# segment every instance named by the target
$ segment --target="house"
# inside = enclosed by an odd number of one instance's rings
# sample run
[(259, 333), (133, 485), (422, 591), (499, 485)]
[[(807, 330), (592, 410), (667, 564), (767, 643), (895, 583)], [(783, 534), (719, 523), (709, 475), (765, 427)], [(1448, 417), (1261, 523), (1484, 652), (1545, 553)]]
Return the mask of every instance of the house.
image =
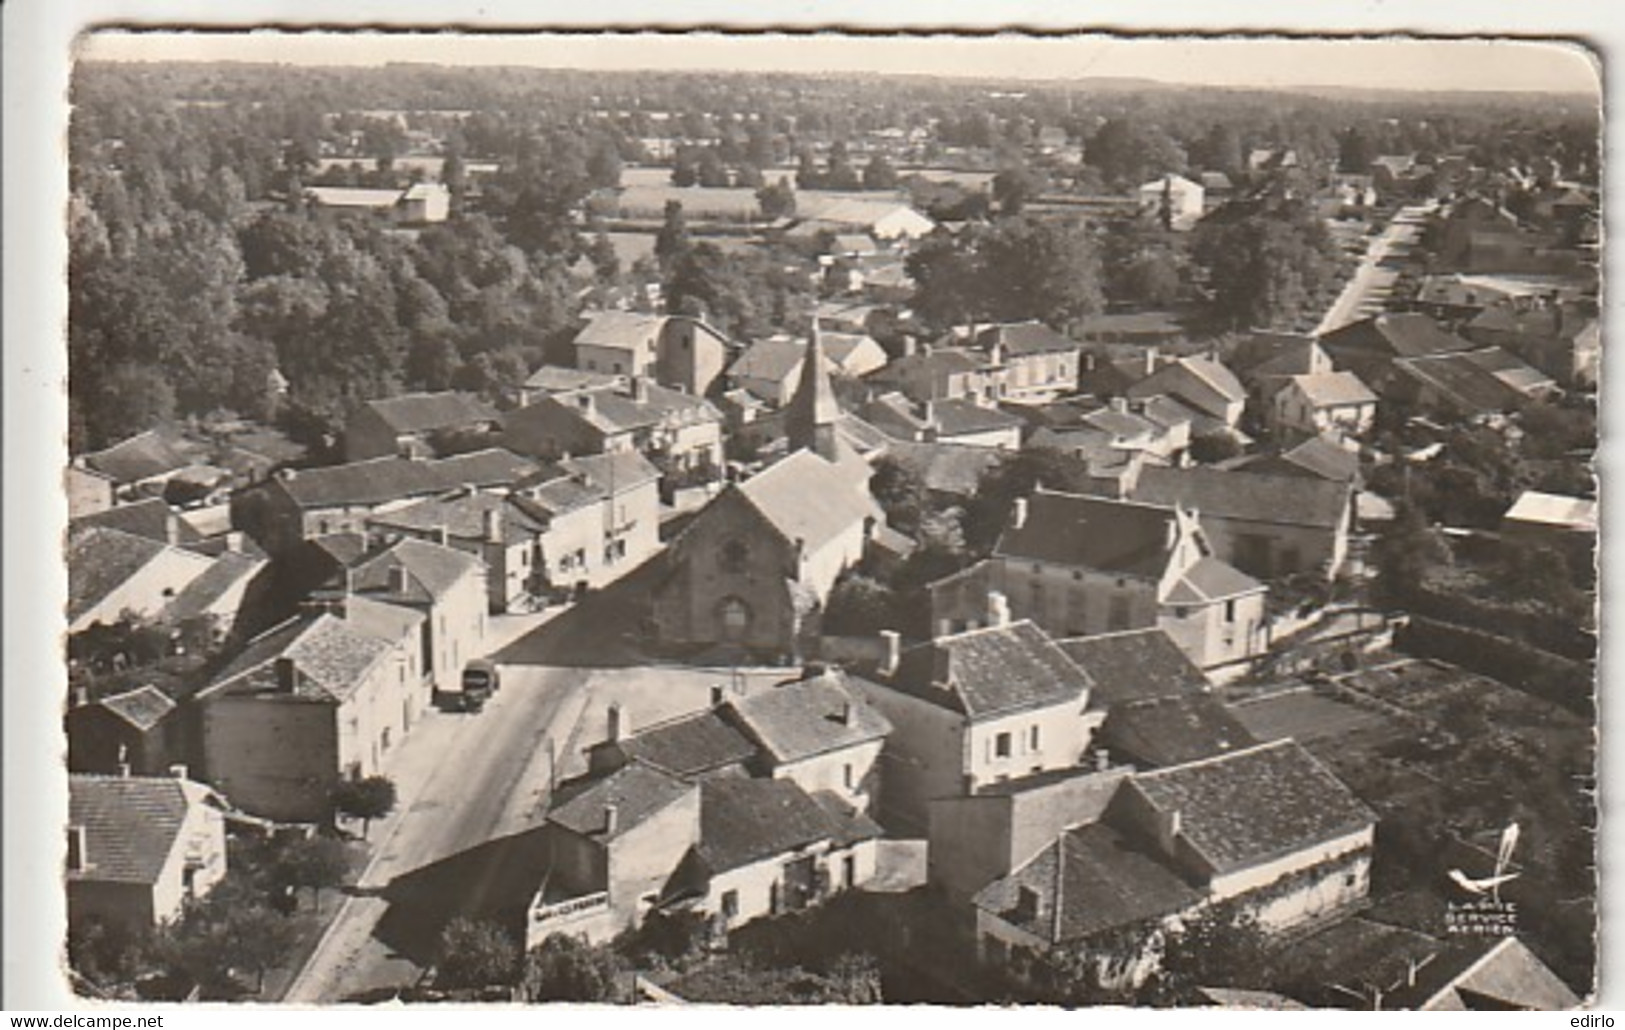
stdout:
[(397, 200), (398, 218), (404, 224), (424, 224), (444, 222), (450, 214), (451, 192), (445, 184), (436, 182), (420, 182), (409, 185)]
[(436, 393), (415, 393), (364, 402), (348, 419), (344, 432), (345, 461), (354, 462), (386, 456), (423, 457), (441, 457), (447, 443), (464, 440), (484, 440), (497, 430), (499, 416), (494, 409), (471, 394), (448, 391)]
[(1042, 402), (1075, 391), (1078, 386), (1081, 345), (1040, 322), (1006, 323), (970, 330), (970, 344), (985, 354), (988, 365), (997, 370), (997, 398), (1015, 403)]
[(705, 398), (655, 384), (641, 376), (632, 376), (627, 386), (581, 390), (567, 395), (543, 396), (528, 406), (506, 413), (503, 420), (504, 445), (519, 453), (552, 461), (573, 455), (639, 452), (666, 472), (706, 474), (722, 467), (722, 415)]
[(864, 332), (823, 331), (822, 336), (824, 353), (832, 365), (834, 374), (858, 379), (884, 366), (889, 360), (887, 353), (876, 340)]
[(1136, 193), (1141, 214), (1154, 218), (1166, 229), (1177, 231), (1188, 231), (1200, 220), (1206, 209), (1204, 185), (1181, 176), (1171, 173), (1138, 187)]
[(160, 618), (180, 593), (216, 565), (214, 558), (116, 529), (93, 527), (72, 535), (67, 546), (68, 594), (67, 612), (69, 633), (76, 633), (96, 623), (113, 624), (122, 620), (126, 613), (150, 620)]
[(1482, 941), (1440, 957), (1421, 970), (1414, 985), (1409, 983), (1390, 995), (1390, 1006), (1425, 1011), (1560, 1011), (1580, 1009), (1585, 1004), (1572, 989), (1516, 937), (1508, 936)]
[(1202, 171), (1197, 178), (1203, 190), (1203, 205), (1205, 213), (1223, 205), (1233, 198), (1235, 191), (1234, 181), (1224, 171)]
[(645, 562), (659, 550), (660, 474), (656, 467), (637, 453), (609, 453), (568, 458), (558, 463), (558, 474), (522, 490), (519, 503), (534, 515), (545, 516), (546, 528), (538, 542), (539, 552), (535, 560), (538, 590), (548, 595), (609, 585)]
[(1229, 364), (1248, 391), (1249, 400), (1261, 414), (1268, 411), (1270, 401), (1291, 377), (1299, 375), (1317, 375), (1334, 371), (1332, 360), (1311, 336), (1290, 333), (1254, 331), (1239, 341), (1227, 359)]
[(571, 368), (543, 364), (526, 381), (521, 392), (521, 406), (529, 406), (543, 396), (570, 395), (580, 392), (608, 388), (625, 388), (629, 386), (628, 376), (609, 373), (584, 371)]
[(1364, 382), (1381, 390), (1396, 360), (1455, 353), (1472, 349), (1474, 344), (1441, 328), (1434, 320), (1423, 314), (1390, 312), (1364, 318), (1322, 335), (1318, 341), (1321, 348), (1332, 360), (1336, 369), (1353, 372)]
[(905, 203), (889, 200), (846, 197), (815, 198), (805, 196), (798, 198), (797, 213), (800, 220), (787, 234), (792, 238), (813, 238), (823, 231), (835, 234), (861, 232), (878, 241), (891, 241), (924, 238), (936, 228), (937, 224)]
[(75, 462), (64, 470), (64, 490), (66, 495), (70, 520), (107, 511), (115, 505), (116, 484), (113, 477)]
[(1214, 358), (1197, 356), (1180, 358), (1157, 369), (1125, 390), (1125, 395), (1133, 401), (1159, 395), (1169, 396), (1198, 412), (1203, 420), (1192, 429), (1198, 433), (1234, 430), (1239, 423), (1247, 397), (1246, 390), (1232, 372)]
[(996, 408), (983, 407), (964, 399), (929, 401), (916, 405), (901, 393), (894, 392), (881, 395), (864, 406), (863, 415), (868, 422), (892, 438), (915, 442), (941, 442), (973, 447), (1014, 450), (1020, 447), (1023, 421), (1018, 417)]
[(1204, 672), (1162, 628), (1149, 628), (1058, 639), (1057, 643), (1075, 663), (1089, 672), (1095, 681), (1090, 703), (1107, 712), (1120, 706), (1172, 696), (1186, 696), (1208, 692), (1213, 686)]
[(333, 466), (303, 469), (284, 469), (271, 479), (234, 493), (231, 503), (232, 526), (246, 532), (274, 558), (285, 554), (306, 539), (338, 533), (364, 533), (368, 517), (408, 505), (413, 501), (470, 485), (482, 487), (510, 486), (536, 473), (539, 463), (498, 447), (436, 460), (384, 457)]
[(818, 615), (838, 575), (861, 559), (868, 540), (884, 515), (867, 491), (869, 465), (839, 438), (839, 413), (816, 334), (811, 345), (814, 358), (803, 363), (801, 383), (784, 416), (791, 453), (743, 482), (732, 484), (708, 503), (668, 548), (666, 575), (653, 591), (653, 623), (662, 642), (686, 646), (721, 645), (774, 656), (799, 653), (817, 635)]
[(1503, 277), (1467, 275), (1460, 272), (1425, 276), (1420, 282), (1413, 304), (1417, 310), (1436, 319), (1453, 322), (1471, 320), (1489, 308), (1526, 304), (1540, 296), (1535, 287), (1519, 285), (1515, 280)]
[(939, 634), (979, 625), (991, 594), (1001, 594), (1015, 618), (1030, 618), (1049, 633), (1067, 637), (1162, 627), (1198, 666), (1206, 668), (1261, 653), (1265, 645), (1264, 586), (1223, 561), (1195, 516), (1185, 507), (1052, 492), (1041, 489), (1028, 498), (1019, 499), (990, 559), (930, 585), (933, 624)]
[(661, 386), (699, 397), (709, 394), (728, 362), (732, 344), (721, 333), (698, 318), (606, 310), (587, 313), (588, 322), (575, 337), (576, 368), (587, 372), (650, 378)]
[(1374, 423), (1378, 397), (1352, 372), (1335, 371), (1317, 374), (1292, 376), (1274, 396), (1271, 411), (1271, 421), (1277, 432), (1314, 437), (1330, 434), (1343, 437), (1358, 437), (1368, 433)]
[(880, 810), (889, 823), (922, 829), (927, 825), (930, 799), (974, 794), (982, 787), (1034, 773), (1075, 767), (1082, 760), (1101, 716), (1088, 710), (1092, 680), (1034, 622), (1009, 622), (1006, 612), (998, 612), (984, 628), (946, 635), (904, 650), (895, 668), (882, 668), (875, 681), (856, 680), (857, 687), (893, 727), (882, 756), (885, 771)]
[(1142, 470), (1131, 497), (1142, 504), (1180, 507), (1196, 513), (1214, 556), (1249, 575), (1266, 579), (1314, 571), (1330, 579), (1337, 574), (1347, 554), (1351, 513), (1350, 490), (1348, 484), (1240, 470), (1221, 470), (1213, 467), (1169, 468), (1148, 467)]
[(337, 214), (372, 214), (402, 225), (420, 225), (446, 221), (450, 212), (450, 190), (443, 183), (415, 183), (403, 189), (387, 189), (344, 187), (307, 187), (304, 194), (315, 207)]
[(884, 390), (898, 390), (916, 403), (965, 398), (975, 403), (992, 403), (998, 399), (998, 375), (980, 355), (960, 348), (942, 348), (926, 350), (896, 359), (867, 377), (867, 381)]
[(166, 482), (194, 464), (193, 460), (167, 435), (157, 430), (148, 430), (98, 451), (81, 455), (75, 463), (88, 471), (105, 477), (113, 483), (117, 498), (127, 498), (160, 493)]
[[(786, 336), (778, 335), (756, 341), (745, 350), (727, 371), (731, 386), (749, 391), (752, 395), (777, 407), (785, 406), (793, 395), (801, 377), (801, 369), (807, 349), (807, 342)], [(835, 372), (834, 363), (826, 363), (826, 371)]]
[(1359, 452), (1324, 437), (1314, 436), (1280, 453), (1254, 456), (1237, 465), (1232, 469), (1282, 476), (1305, 476), (1358, 487), (1362, 480)]
[(396, 606), (341, 598), (344, 619), (328, 611), (297, 616), (254, 639), (197, 694), (204, 778), (249, 813), (281, 821), (323, 822), (332, 815), (332, 791), (342, 779), (356, 779), (386, 773), (395, 750), (426, 705), (422, 614)]
[(1174, 766), (1209, 758), (1250, 747), (1259, 742), (1222, 702), (1210, 693), (1181, 692), (1163, 696), (1138, 699), (1111, 706), (1097, 736), (1098, 746), (1117, 762), (1125, 762), (1142, 769)]
[(893, 731), (892, 725), (840, 672), (829, 672), (727, 700), (721, 714), (756, 746), (756, 767), (769, 778), (790, 780), (815, 797), (824, 791), (855, 811), (869, 812), (881, 784), (879, 760), (886, 737)]
[(489, 611), (499, 613), (523, 607), (542, 592), (537, 579), (540, 565), (538, 541), (548, 528), (549, 518), (508, 494), (471, 487), (443, 497), (432, 498), (368, 519), (368, 534), (390, 540), (409, 537), (454, 548), (478, 557), (486, 568)]
[(1557, 389), (1553, 380), (1498, 348), (1491, 347), (1475, 351), (1433, 355), (1396, 361), (1386, 395), (1400, 403), (1455, 419), (1467, 420), (1480, 419), (1518, 410), (1531, 400), (1549, 397)]
[(427, 681), (438, 692), (459, 684), (465, 662), (484, 655), (489, 605), (484, 562), (458, 549), (406, 537), (378, 552), (366, 556), (349, 568), (343, 582), (346, 594), (418, 612), (424, 615), (416, 676), (419, 683)]
[(1593, 388), (1597, 383), (1600, 348), (1600, 325), (1594, 308), (1586, 305), (1559, 302), (1530, 309), (1501, 305), (1487, 308), (1467, 323), (1464, 332), (1468, 338), (1483, 345), (1503, 348), (1555, 379), (1561, 386), (1584, 389)]
[(1529, 490), (1522, 493), (1502, 517), (1500, 531), (1502, 545), (1520, 543), (1533, 547), (1550, 549), (1564, 556), (1573, 574), (1588, 574), (1595, 564), (1598, 538), (1598, 504), (1593, 500)]
[(227, 855), (223, 799), (212, 790), (187, 778), (184, 767), (177, 766), (170, 776), (109, 776), (73, 773), (69, 777), (66, 881), (68, 926), (77, 929), (94, 923), (133, 930), (148, 929), (177, 920), (188, 900), (204, 898), (227, 873)]
[(71, 707), (64, 719), (68, 738), (68, 768), (74, 772), (112, 775), (130, 772), (141, 777), (162, 775), (185, 754), (176, 702), (150, 684)]
[(699, 912), (723, 931), (761, 916), (805, 909), (837, 891), (859, 886), (874, 876), (879, 827), (829, 794), (810, 794), (791, 780), (720, 775), (691, 782), (635, 761), (561, 799), (546, 817), (551, 864), (528, 913), (527, 946), (532, 947), (554, 933), (568, 933), (599, 943), (640, 924), (650, 910)]
[(206, 619), (211, 622), (217, 639), (224, 639), (240, 629), (241, 618), (251, 602), (262, 596), (261, 587), (269, 577), (269, 562), (259, 553), (249, 553), (240, 534), (228, 534), (228, 542), (223, 550), (211, 556), (211, 564), (202, 573), (176, 592), (162, 612), (164, 621), (177, 625), (191, 620)]

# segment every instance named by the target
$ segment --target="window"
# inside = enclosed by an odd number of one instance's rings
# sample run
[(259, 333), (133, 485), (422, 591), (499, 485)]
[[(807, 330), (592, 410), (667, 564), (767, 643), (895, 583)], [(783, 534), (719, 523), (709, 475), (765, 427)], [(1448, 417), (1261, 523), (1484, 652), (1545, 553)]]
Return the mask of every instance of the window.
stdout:
[(1236, 603), (1234, 599), (1230, 599), (1225, 602), (1225, 611), (1224, 615), (1226, 623), (1232, 623), (1236, 621)]
[(749, 558), (749, 549), (744, 541), (737, 539), (730, 539), (723, 545), (720, 557), (720, 564), (724, 571), (736, 573), (745, 571)]
[(391, 736), (389, 727), (382, 728), (380, 736), (380, 746), (381, 750), (387, 752), (391, 744)]
[(995, 756), (1001, 758), (1010, 757), (1012, 750), (1012, 745), (1011, 734), (1007, 732), (1002, 732), (997, 735), (995, 739)]
[(855, 788), (856, 781), (854, 768), (852, 764), (848, 763), (843, 766), (843, 783), (846, 789), (851, 790)]
[(738, 890), (729, 890), (724, 892), (721, 898), (721, 913), (725, 919), (732, 919), (738, 916), (739, 908)]
[(1030, 728), (1029, 739), (1029, 749), (1035, 751), (1040, 749), (1040, 726), (1036, 724)]

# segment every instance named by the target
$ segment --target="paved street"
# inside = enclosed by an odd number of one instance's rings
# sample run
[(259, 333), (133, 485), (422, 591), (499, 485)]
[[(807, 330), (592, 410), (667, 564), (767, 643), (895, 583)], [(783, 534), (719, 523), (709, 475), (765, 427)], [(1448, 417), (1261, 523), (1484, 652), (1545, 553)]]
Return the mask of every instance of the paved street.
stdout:
[(1328, 311), (1315, 331), (1315, 335), (1321, 335), (1380, 312), (1398, 277), (1401, 261), (1420, 237), (1422, 225), (1434, 204), (1402, 207), (1380, 234), (1371, 239), (1364, 257), (1337, 300)]

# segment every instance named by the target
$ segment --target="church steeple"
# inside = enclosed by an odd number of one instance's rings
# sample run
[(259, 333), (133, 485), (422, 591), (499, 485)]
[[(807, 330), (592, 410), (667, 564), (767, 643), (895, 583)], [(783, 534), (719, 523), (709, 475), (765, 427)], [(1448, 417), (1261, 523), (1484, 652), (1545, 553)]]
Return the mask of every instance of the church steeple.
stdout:
[(798, 386), (786, 410), (786, 427), (790, 451), (808, 448), (831, 462), (837, 460), (836, 423), (841, 412), (827, 371), (820, 330), (815, 315), (811, 338), (803, 360)]

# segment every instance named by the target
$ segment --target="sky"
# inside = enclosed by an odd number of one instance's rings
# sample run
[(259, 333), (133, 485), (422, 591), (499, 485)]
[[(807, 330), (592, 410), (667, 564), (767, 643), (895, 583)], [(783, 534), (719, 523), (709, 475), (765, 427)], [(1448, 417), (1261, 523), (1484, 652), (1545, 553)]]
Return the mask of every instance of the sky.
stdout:
[(516, 65), (561, 68), (913, 73), (1032, 79), (1143, 78), (1175, 83), (1237, 87), (1372, 87), (1425, 90), (1500, 90), (1596, 94), (1599, 78), (1587, 51), (1573, 44), (1500, 40), (1149, 38), (1115, 38), (1106, 36), (874, 37), (690, 34), (556, 35), (459, 35), (443, 33), (153, 33), (103, 32), (84, 38), (83, 57), (118, 60), (232, 60), (302, 64), (376, 64), (405, 61), (466, 65)]

